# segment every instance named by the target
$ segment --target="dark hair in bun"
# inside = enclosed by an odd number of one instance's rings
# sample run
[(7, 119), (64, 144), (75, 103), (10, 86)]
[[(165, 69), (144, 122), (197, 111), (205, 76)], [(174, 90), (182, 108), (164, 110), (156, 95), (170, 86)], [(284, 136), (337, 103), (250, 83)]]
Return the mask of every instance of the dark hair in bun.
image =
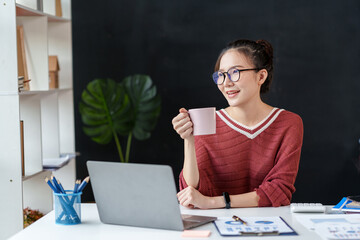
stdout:
[(270, 85), (272, 81), (273, 75), (273, 50), (272, 46), (268, 41), (264, 40), (259, 40), (255, 41), (243, 39), (239, 39), (228, 44), (221, 52), (216, 62), (215, 67), (215, 71), (219, 71), (220, 62), (222, 57), (227, 51), (231, 49), (235, 49), (240, 52), (246, 55), (252, 62), (255, 68), (266, 69), (268, 73), (268, 77), (262, 85), (259, 93), (265, 93), (269, 91)]

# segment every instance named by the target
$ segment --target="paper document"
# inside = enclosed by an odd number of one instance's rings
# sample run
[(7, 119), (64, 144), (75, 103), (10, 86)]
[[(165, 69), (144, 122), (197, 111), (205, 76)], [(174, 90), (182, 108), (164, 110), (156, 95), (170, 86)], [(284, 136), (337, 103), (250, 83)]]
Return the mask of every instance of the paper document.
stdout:
[(326, 239), (335, 240), (339, 239), (356, 240), (360, 239), (360, 224), (340, 223), (332, 223), (330, 224), (321, 224), (315, 229), (316, 233)]
[(320, 236), (324, 239), (360, 239), (360, 216), (358, 215), (315, 215), (297, 215), (296, 218), (298, 221), (308, 229), (314, 231)]
[(263, 233), (257, 235), (267, 235), (266, 233), (278, 232), (278, 235), (298, 235), (281, 217), (276, 216), (272, 217), (240, 217), (245, 223), (240, 221), (236, 221), (229, 217), (220, 217), (214, 222), (220, 234), (223, 236), (248, 235), (245, 233)]
[(63, 157), (57, 158), (44, 158), (43, 161), (43, 168), (46, 169), (54, 169), (59, 168), (65, 165), (69, 162), (70, 158), (67, 156)]

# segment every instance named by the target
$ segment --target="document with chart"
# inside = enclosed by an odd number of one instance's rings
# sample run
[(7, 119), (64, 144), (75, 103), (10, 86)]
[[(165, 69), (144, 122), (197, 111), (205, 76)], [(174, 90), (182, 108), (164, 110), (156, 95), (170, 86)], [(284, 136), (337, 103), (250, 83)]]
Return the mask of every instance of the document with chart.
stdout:
[(315, 215), (312, 214), (308, 215), (296, 215), (296, 219), (303, 225), (308, 229), (316, 232), (320, 236), (324, 239), (341, 240), (347, 239), (348, 240), (360, 239), (360, 218), (359, 214), (337, 214)]
[(274, 235), (298, 235), (281, 217), (277, 216), (272, 217), (238, 217), (234, 218), (228, 217), (219, 217), (214, 223), (217, 228), (219, 232), (223, 236), (232, 236), (241, 235), (246, 236), (255, 235), (259, 236)]

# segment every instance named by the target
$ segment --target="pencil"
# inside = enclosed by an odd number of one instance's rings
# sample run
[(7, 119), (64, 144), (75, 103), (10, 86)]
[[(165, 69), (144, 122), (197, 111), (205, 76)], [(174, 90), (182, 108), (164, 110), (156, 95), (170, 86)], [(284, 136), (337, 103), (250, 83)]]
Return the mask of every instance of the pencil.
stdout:
[(75, 184), (73, 192), (76, 193), (79, 186), (81, 182), (81, 180), (77, 179), (75, 183)]
[(82, 192), (82, 191), (85, 187), (89, 181), (90, 177), (89, 176), (85, 178), (80, 185), (77, 190), (77, 192)]
[(58, 193), (57, 189), (54, 187), (50, 180), (49, 180), (46, 176), (45, 181), (55, 193)]
[(243, 225), (248, 225), (247, 222), (238, 217), (234, 215), (233, 216), (232, 218), (236, 221), (240, 221)]
[(57, 180), (58, 186), (59, 184), (60, 190), (64, 193), (66, 193), (62, 185), (59, 180)]
[(57, 180), (53, 174), (51, 177), (51, 180), (54, 186), (58, 191), (56, 192), (61, 193), (66, 193), (64, 192), (63, 192), (58, 183)]

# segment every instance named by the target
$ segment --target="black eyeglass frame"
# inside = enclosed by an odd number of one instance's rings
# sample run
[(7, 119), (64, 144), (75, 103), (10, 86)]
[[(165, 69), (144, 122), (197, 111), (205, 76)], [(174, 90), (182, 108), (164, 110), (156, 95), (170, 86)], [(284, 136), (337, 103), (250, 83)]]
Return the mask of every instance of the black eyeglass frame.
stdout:
[[(242, 69), (238, 69), (235, 67), (233, 67), (228, 70), (228, 71), (224, 72), (218, 71), (213, 73), (212, 76), (214, 83), (218, 85), (222, 85), (224, 82), (226, 77), (225, 74), (226, 74), (231, 82), (237, 82), (240, 78), (240, 72), (244, 71), (255, 70), (260, 70), (263, 68), (258, 68)], [(239, 78), (236, 80), (232, 80), (229, 73), (228, 73), (229, 70), (234, 69), (234, 68), (238, 70), (239, 72)], [(223, 74), (223, 80), (220, 84), (216, 81), (215, 83), (214, 75), (215, 73), (219, 73), (219, 72)]]

